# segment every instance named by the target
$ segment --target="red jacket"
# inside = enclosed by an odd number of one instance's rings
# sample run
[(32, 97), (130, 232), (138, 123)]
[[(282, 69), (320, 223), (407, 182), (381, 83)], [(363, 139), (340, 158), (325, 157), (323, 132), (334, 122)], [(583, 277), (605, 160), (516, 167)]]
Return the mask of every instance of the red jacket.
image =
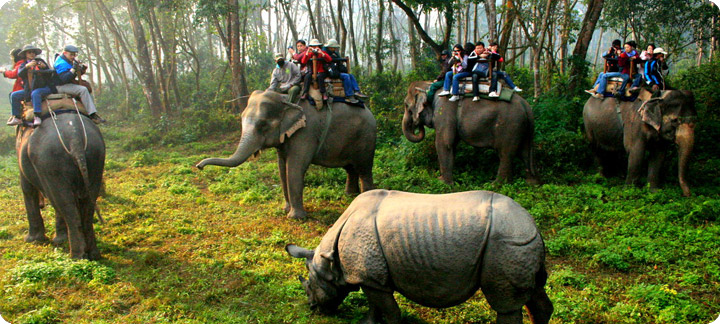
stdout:
[[(630, 74), (630, 68), (631, 64), (637, 64), (640, 60), (636, 50), (634, 56), (629, 56), (628, 53), (624, 52), (619, 56), (618, 60), (618, 64), (621, 68), (621, 73), (624, 74)], [(637, 67), (634, 71), (635, 73), (639, 73)], [(631, 57), (635, 57), (634, 61), (630, 60)]]
[(18, 77), (18, 73), (19, 67), (23, 64), (24, 60), (21, 60), (17, 62), (16, 63), (13, 70), (8, 70), (3, 73), (4, 77), (12, 79), (15, 79), (15, 82), (13, 86), (12, 92), (23, 90), (23, 84), (22, 79)]
[(300, 70), (302, 71), (305, 70), (306, 66), (306, 65), (301, 62), (307, 51), (307, 47), (306, 50), (302, 52), (296, 52), (292, 57), (293, 60), (298, 62), (300, 66)]
[[(306, 54), (302, 58), (301, 63), (306, 64), (308, 69), (311, 71), (312, 69), (312, 64), (310, 60), (317, 55), (309, 49), (304, 53)], [(317, 54), (318, 57), (323, 60), (327, 63), (330, 63), (332, 60), (331, 56), (325, 52), (320, 49)], [(326, 72), (325, 63), (320, 62), (317, 66), (317, 72), (319, 73)]]

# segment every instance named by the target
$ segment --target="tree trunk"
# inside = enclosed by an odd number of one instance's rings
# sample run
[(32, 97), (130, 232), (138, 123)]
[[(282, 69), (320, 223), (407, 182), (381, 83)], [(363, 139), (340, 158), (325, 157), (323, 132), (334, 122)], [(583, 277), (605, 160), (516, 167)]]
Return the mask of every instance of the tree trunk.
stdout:
[(289, 9), (290, 4), (286, 1), (288, 0), (282, 0), (284, 1), (279, 1), (286, 19), (287, 20), (283, 23), (288, 26), (293, 36), (293, 42), (295, 42), (300, 39), (296, 27), (295, 23), (292, 16), (290, 14), (290, 7)]
[(346, 54), (347, 56), (346, 44), (347, 46), (347, 34), (348, 32), (345, 24), (345, 20), (343, 16), (343, 4), (344, 6), (343, 0), (338, 0), (338, 6), (337, 19), (340, 30), (340, 36), (339, 38), (340, 44), (343, 50)]
[(439, 58), (442, 51), (448, 48), (451, 35), (451, 31), (454, 21), (453, 2), (449, 1), (445, 2), (443, 10), (441, 11), (445, 17), (446, 28), (444, 30), (443, 41), (439, 44), (435, 42), (421, 25), (417, 15), (413, 12), (412, 8), (408, 6), (401, 0), (390, 0), (404, 11), (417, 31), (421, 39), (433, 49), (437, 56)]
[(512, 31), (512, 29), (515, 19), (515, 14), (516, 10), (514, 5), (513, 0), (507, 0), (506, 5), (503, 24), (500, 33), (498, 42), (499, 44), (499, 48), (501, 51), (505, 51), (509, 42)]
[(493, 41), (497, 41), (497, 27), (496, 20), (497, 16), (496, 7), (496, 0), (485, 0), (485, 9), (489, 35), (489, 39)]
[(158, 117), (164, 112), (160, 99), (156, 90), (156, 85), (152, 70), (152, 65), (150, 61), (150, 57), (144, 29), (139, 20), (140, 16), (138, 10), (136, 0), (127, 0), (129, 17), (130, 22), (137, 45), (138, 63), (140, 72), (139, 76), (143, 85), (143, 90), (151, 110), (154, 116)]
[(600, 50), (602, 48), (604, 33), (604, 28), (601, 27), (600, 32), (599, 39), (597, 44), (596, 51), (594, 56), (593, 65), (593, 69), (597, 71), (597, 67)]
[(419, 56), (418, 42), (416, 34), (415, 28), (409, 27), (409, 50), (411, 62), (411, 66), (413, 70), (417, 69), (418, 67), (418, 54)]
[(382, 44), (384, 30), (383, 29), (383, 24), (385, 19), (384, 15), (385, 9), (384, 0), (378, 0), (379, 8), (377, 29), (376, 40), (375, 53), (376, 73), (380, 75), (383, 71), (382, 59), (383, 53), (382, 48), (383, 42)]
[(312, 8), (310, 0), (306, 0), (306, 4), (309, 17), (311, 25), (313, 37), (318, 37), (319, 34), (314, 15), (311, 8)]
[(356, 42), (356, 34), (354, 28), (353, 4), (352, 0), (348, 0), (348, 10), (349, 16), (348, 14), (350, 26), (349, 24), (350, 32), (350, 40), (352, 49), (353, 57), (353, 62), (355, 65), (359, 64)]
[[(587, 11), (583, 20), (582, 27), (578, 36), (576, 45), (574, 49), (573, 54), (576, 60), (585, 60), (590, 42), (598, 20), (602, 11), (604, 3), (604, 0), (590, 0), (587, 7)], [(570, 92), (574, 92), (582, 79), (586, 77), (583, 72), (583, 66), (578, 64), (572, 64), (570, 75), (569, 90)]]

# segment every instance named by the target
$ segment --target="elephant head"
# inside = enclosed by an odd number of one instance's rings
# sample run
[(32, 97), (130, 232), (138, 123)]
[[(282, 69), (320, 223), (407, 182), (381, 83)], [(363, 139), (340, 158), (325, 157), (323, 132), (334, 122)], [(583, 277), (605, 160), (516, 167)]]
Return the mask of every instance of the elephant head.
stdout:
[(694, 143), (694, 131), (697, 118), (697, 113), (695, 109), (695, 100), (692, 91), (667, 90), (662, 92), (659, 96), (652, 98), (644, 103), (644, 107), (640, 109), (641, 117), (647, 126), (644, 130), (652, 136), (657, 136), (662, 140), (668, 142), (675, 142), (678, 146), (678, 175), (680, 184), (683, 191), (683, 195), (688, 196), (690, 192), (686, 179), (689, 159), (693, 149)]
[[(429, 106), (427, 103), (427, 94), (425, 90), (427, 87), (427, 82), (413, 82), (410, 86), (404, 102), (405, 106), (404, 114), (402, 124), (403, 133), (408, 140), (412, 142), (419, 142), (423, 140), (425, 135), (425, 125), (423, 121), (423, 114)], [(418, 135), (414, 134), (416, 129), (418, 130)]]
[(313, 250), (302, 248), (292, 244), (288, 244), (285, 249), (292, 256), (298, 258), (304, 258), (309, 274), (308, 280), (299, 275), (299, 279), (306, 292), (311, 309), (317, 309), (324, 313), (333, 313), (343, 301), (351, 291), (356, 290), (344, 281), (342, 272), (338, 263), (335, 259), (334, 252), (325, 252), (316, 254)]
[(236, 150), (231, 157), (226, 159), (218, 158), (206, 158), (196, 165), (200, 170), (206, 165), (216, 165), (230, 167), (234, 167), (243, 163), (252, 155), (265, 148), (276, 147), (280, 145), (297, 131), (305, 126), (305, 114), (301, 106), (291, 103), (282, 95), (272, 91), (254, 91), (249, 97), (247, 106), (242, 115), (242, 133), (240, 141)]

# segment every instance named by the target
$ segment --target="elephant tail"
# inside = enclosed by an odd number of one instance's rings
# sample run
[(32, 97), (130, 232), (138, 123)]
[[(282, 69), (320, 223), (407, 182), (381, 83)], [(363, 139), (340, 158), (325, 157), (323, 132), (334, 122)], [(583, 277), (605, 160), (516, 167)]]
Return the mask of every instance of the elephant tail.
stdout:
[(90, 183), (89, 170), (88, 172), (87, 161), (85, 155), (86, 151), (85, 146), (83, 142), (79, 140), (70, 140), (70, 154), (74, 163), (77, 167), (81, 174), (84, 186), (84, 190), (78, 190), (79, 197), (88, 197), (91, 188)]

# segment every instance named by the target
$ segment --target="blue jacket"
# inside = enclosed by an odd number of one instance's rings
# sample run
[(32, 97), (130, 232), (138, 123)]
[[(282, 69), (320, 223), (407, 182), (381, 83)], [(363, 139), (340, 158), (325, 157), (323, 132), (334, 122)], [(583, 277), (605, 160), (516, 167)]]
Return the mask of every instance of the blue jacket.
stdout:
[(57, 85), (63, 85), (69, 83), (76, 78), (76, 74), (70, 71), (73, 67), (73, 64), (62, 54), (57, 56), (54, 64), (54, 68), (58, 76), (59, 81)]

